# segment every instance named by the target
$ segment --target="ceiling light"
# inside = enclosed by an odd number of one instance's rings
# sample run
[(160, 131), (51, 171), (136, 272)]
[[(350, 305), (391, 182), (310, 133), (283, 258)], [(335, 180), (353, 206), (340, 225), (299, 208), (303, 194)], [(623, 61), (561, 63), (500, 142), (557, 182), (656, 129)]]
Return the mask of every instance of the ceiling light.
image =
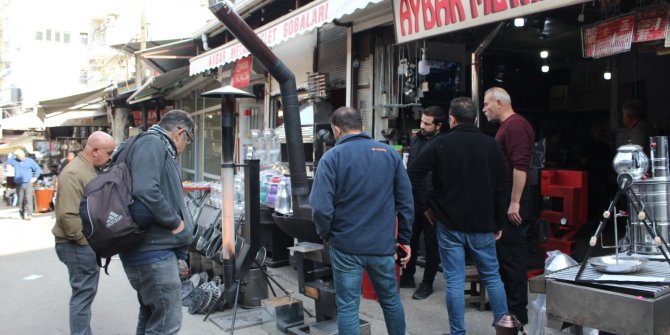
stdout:
[(514, 26), (517, 27), (523, 27), (525, 24), (525, 19), (523, 18), (515, 18), (514, 21)]
[(606, 80), (610, 80), (612, 77), (611, 71), (607, 70), (603, 73), (603, 78)]
[(421, 48), (422, 52), (422, 59), (418, 64), (418, 72), (419, 74), (424, 76), (429, 74), (430, 72), (430, 63), (427, 61), (426, 56), (426, 44), (424, 40), (424, 46), (425, 47)]
[(584, 15), (585, 4), (583, 4), (580, 14), (578, 16), (577, 21), (581, 23), (583, 23), (585, 20), (585, 13)]
[(545, 73), (549, 72), (550, 68), (549, 65), (545, 64), (541, 66), (541, 70), (544, 74)]
[(544, 50), (540, 51), (540, 56), (543, 60), (544, 59), (548, 58), (549, 52), (547, 50)]

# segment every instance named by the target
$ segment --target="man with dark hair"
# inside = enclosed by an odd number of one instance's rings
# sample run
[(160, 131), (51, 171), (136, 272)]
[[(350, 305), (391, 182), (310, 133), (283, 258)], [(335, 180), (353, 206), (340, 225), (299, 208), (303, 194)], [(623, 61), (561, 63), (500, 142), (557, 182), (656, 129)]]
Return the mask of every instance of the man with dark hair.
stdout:
[(34, 185), (41, 173), (41, 169), (37, 163), (32, 158), (28, 157), (23, 149), (17, 149), (14, 153), (14, 158), (8, 160), (8, 164), (14, 168), (14, 181), (18, 198), (19, 211), (22, 218), (26, 220), (31, 220), (34, 206), (34, 198), (35, 194)]
[(465, 262), (466, 249), (476, 264), (480, 278), (488, 292), (495, 323), (508, 312), (505, 290), (498, 271), (498, 261), (496, 257), (496, 240), (500, 237), (502, 225), (506, 218), (507, 201), (508, 197), (503, 156), (498, 145), (494, 139), (481, 133), (474, 123), (478, 114), (470, 98), (457, 98), (451, 101), (449, 112), (449, 123), (452, 129), (447, 133), (434, 139), (409, 167), (408, 172), (414, 189), (421, 188), (427, 172), (433, 171), (434, 206), (438, 244), (446, 285), (446, 302), (449, 318), (450, 334), (454, 335), (465, 334), (464, 308)]
[[(414, 222), (412, 232), (411, 246), (414, 251), (408, 264), (403, 270), (400, 280), (400, 286), (404, 288), (415, 288), (414, 276), (416, 269), (417, 256), (420, 249), (420, 238), (423, 231), (425, 250), (425, 268), (422, 281), (412, 297), (415, 301), (425, 299), (433, 293), (433, 282), (439, 266), (439, 253), (436, 239), (433, 213), (429, 205), (429, 194), (431, 179), (430, 172), (423, 182), (423, 188), (413, 189), (414, 209)], [(420, 129), (411, 143), (408, 159), (408, 166), (410, 166), (432, 139), (441, 133), (445, 118), (445, 114), (440, 106), (430, 106), (422, 111)]]
[(108, 134), (101, 131), (96, 131), (88, 137), (84, 150), (60, 171), (57, 196), (55, 206), (56, 222), (52, 230), (56, 243), (55, 247), (59, 260), (67, 266), (72, 293), (69, 306), (69, 314), (70, 334), (77, 335), (93, 334), (90, 326), (91, 314), (91, 307), (97, 291), (99, 276), (99, 268), (95, 251), (90, 247), (82, 231), (82, 222), (79, 211), (81, 198), (89, 181), (95, 177), (98, 169), (105, 166), (110, 159), (115, 148), (115, 140)]
[[(152, 222), (141, 222), (149, 226), (147, 236), (139, 246), (132, 250), (120, 254), (124, 269), (132, 287), (136, 290), (140, 305), (137, 329), (136, 334), (177, 334), (181, 328), (182, 314), (180, 291), (181, 284), (179, 276), (178, 260), (185, 260), (187, 255), (187, 247), (192, 241), (193, 221), (185, 204), (179, 167), (176, 159), (193, 140), (194, 121), (185, 111), (171, 110), (162, 117), (159, 123), (149, 128), (146, 133), (137, 139), (126, 159), (132, 176), (133, 186), (132, 194), (135, 201), (146, 207), (153, 217)], [(125, 149), (121, 147), (116, 154)]]
[(642, 146), (648, 153), (649, 137), (655, 135), (656, 131), (652, 124), (648, 121), (646, 113), (646, 106), (642, 100), (634, 99), (636, 100), (630, 100), (623, 104), (622, 109), (623, 124), (628, 130), (627, 139), (630, 143)]
[[(334, 147), (324, 154), (317, 169), (309, 200), (313, 211), (313, 218), (320, 236), (328, 242), (336, 294), (338, 330), (340, 334), (355, 335), (360, 333), (359, 310), (363, 271), (367, 272), (383, 311), (388, 334), (393, 335), (405, 334), (405, 318), (397, 287), (395, 254), (397, 246), (407, 250), (407, 256), (400, 260), (403, 266), (408, 262), (411, 255), (410, 241), (413, 216), (413, 203), (409, 181), (400, 156), (392, 147), (378, 142), (362, 131), (362, 121), (360, 113), (353, 108), (341, 107), (331, 115), (331, 126), (337, 141)], [(398, 224), (396, 241), (396, 214)]]
[(524, 191), (530, 166), (535, 140), (534, 130), (528, 121), (514, 111), (509, 93), (499, 87), (493, 87), (485, 92), (483, 112), (489, 121), (501, 123), (495, 138), (501, 146), (507, 167), (508, 179), (511, 190), (510, 202), (507, 212), (508, 220), (503, 226), (502, 238), (498, 244), (498, 255), (501, 276), (507, 293), (509, 309), (524, 325), (528, 323), (527, 305), (528, 301), (527, 257), (528, 253), (527, 240), (527, 232), (534, 219), (537, 215), (535, 206), (532, 206), (534, 193), (529, 190)]

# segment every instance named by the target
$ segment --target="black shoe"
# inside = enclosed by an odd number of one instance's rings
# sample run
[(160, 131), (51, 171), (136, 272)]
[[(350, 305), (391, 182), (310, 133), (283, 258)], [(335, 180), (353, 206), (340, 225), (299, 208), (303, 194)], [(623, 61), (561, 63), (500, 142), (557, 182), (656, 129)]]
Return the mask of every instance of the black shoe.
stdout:
[(401, 276), (399, 286), (400, 284), (400, 288), (415, 288), (416, 286), (415, 282), (413, 277), (409, 277)]
[(430, 296), (433, 292), (432, 284), (428, 284), (423, 282), (419, 285), (419, 287), (414, 293), (412, 297), (412, 299), (417, 300), (421, 300), (425, 299)]

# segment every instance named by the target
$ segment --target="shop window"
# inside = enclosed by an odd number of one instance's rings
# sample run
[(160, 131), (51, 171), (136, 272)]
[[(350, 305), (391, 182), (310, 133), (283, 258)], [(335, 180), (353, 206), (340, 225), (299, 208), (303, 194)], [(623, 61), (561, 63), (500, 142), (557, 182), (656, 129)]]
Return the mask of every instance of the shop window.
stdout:
[(44, 32), (42, 31), (36, 31), (35, 38), (36, 40), (40, 41), (44, 39)]
[[(196, 163), (195, 165), (196, 155), (199, 142), (200, 143), (198, 135), (200, 132), (197, 126), (193, 135), (194, 137), (193, 142), (185, 148), (181, 155), (181, 165), (183, 169), (188, 170), (195, 170)], [(194, 117), (194, 121), (195, 125), (199, 124), (199, 117)], [(183, 179), (186, 180), (194, 180), (192, 179)]]
[(46, 41), (51, 41), (52, 39), (52, 33), (51, 29), (47, 29), (46, 32)]
[(59, 31), (55, 31), (54, 34), (54, 41), (56, 42), (60, 42), (61, 34), (61, 32)]
[(70, 43), (70, 32), (63, 32), (63, 43), (68, 44)]
[(219, 176), (221, 171), (221, 150), (222, 146), (221, 139), (221, 117), (219, 111), (215, 111), (204, 114), (204, 136), (203, 140), (204, 150), (204, 173), (207, 174)]

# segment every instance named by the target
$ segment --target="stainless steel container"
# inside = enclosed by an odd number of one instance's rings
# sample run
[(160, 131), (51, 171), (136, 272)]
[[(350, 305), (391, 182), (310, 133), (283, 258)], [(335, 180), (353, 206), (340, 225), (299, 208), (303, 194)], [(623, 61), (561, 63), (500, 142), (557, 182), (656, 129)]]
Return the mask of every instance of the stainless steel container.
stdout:
[[(638, 196), (644, 205), (644, 209), (647, 214), (647, 222), (651, 224), (651, 218), (656, 223), (651, 227), (668, 242), (670, 236), (668, 227), (670, 219), (670, 208), (669, 204), (670, 182), (669, 178), (653, 178), (645, 180), (635, 180), (631, 188)], [(632, 251), (636, 253), (645, 254), (661, 254), (653, 241), (655, 236), (649, 234), (643, 222), (638, 219), (638, 213), (634, 212), (631, 202), (634, 199), (628, 199), (629, 203), (629, 219), (630, 223), (629, 236), (632, 243)]]

